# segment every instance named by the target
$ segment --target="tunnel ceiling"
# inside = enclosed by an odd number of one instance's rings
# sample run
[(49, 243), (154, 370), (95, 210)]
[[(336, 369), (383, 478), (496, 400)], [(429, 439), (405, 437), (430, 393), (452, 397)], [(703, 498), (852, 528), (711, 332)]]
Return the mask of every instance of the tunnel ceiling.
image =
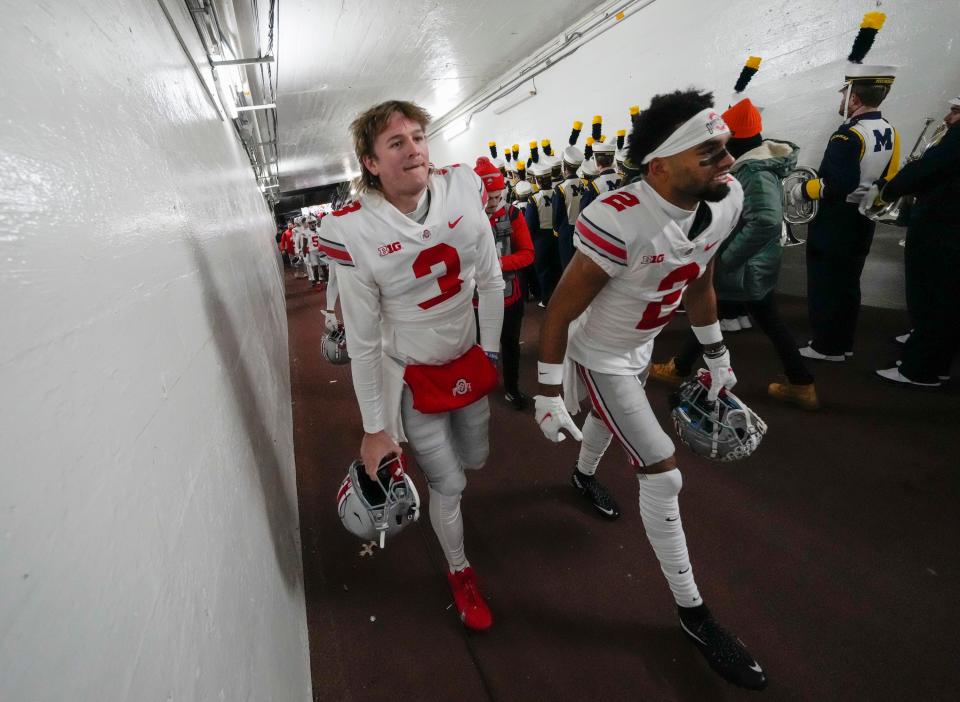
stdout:
[(531, 2), (512, 0), (489, 0), (485, 2), (421, 0), (285, 0), (280, 4), (277, 67), (279, 72), (278, 103), (281, 191), (297, 190), (345, 180), (358, 172), (346, 129), (357, 113), (377, 102), (390, 98), (411, 99), (426, 107), (437, 119), (601, 4), (601, 0), (539, 0)]

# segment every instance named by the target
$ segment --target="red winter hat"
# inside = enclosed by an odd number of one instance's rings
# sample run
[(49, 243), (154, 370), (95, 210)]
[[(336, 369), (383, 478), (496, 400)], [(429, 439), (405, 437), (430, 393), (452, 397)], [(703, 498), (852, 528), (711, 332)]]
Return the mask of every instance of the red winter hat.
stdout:
[(750, 138), (761, 133), (762, 129), (762, 119), (760, 113), (749, 98), (745, 98), (731, 107), (722, 114), (723, 119), (731, 130), (733, 138), (740, 139)]
[(475, 171), (480, 177), (484, 184), (485, 188), (488, 193), (500, 191), (505, 189), (505, 179), (496, 166), (486, 157), (479, 157), (476, 162)]

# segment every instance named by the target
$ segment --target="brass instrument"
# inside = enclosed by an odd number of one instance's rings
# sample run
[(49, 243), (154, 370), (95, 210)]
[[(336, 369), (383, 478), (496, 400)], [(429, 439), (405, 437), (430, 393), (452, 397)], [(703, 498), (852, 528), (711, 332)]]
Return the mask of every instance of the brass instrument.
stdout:
[[(915, 199), (914, 195), (908, 195), (891, 202), (884, 202), (878, 198), (864, 207), (862, 213), (871, 220), (881, 223), (897, 226), (907, 226), (907, 214)], [(926, 118), (924, 126), (911, 151), (904, 162), (903, 166), (922, 157), (928, 149), (939, 142), (948, 127), (945, 122), (941, 122), (928, 138), (927, 133), (934, 120), (933, 118)]]
[(818, 209), (818, 201), (801, 198), (797, 201), (793, 200), (792, 191), (796, 185), (819, 177), (817, 171), (813, 168), (805, 166), (799, 166), (781, 180), (781, 189), (783, 213), (783, 220), (789, 225), (807, 224), (816, 216)]

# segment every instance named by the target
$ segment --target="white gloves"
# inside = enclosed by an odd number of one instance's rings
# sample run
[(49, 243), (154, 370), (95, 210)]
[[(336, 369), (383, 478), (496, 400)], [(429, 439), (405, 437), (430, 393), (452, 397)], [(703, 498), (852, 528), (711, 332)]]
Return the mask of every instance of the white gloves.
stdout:
[(732, 389), (735, 385), (737, 381), (736, 377), (731, 366), (730, 354), (728, 350), (724, 350), (722, 354), (713, 358), (704, 355), (704, 359), (710, 372), (711, 380), (710, 388), (708, 394), (708, 400), (712, 402), (716, 401), (722, 389)]
[(337, 330), (339, 326), (339, 322), (336, 316), (335, 312), (327, 310), (328, 311), (324, 311), (325, 319), (325, 327), (328, 332), (332, 332)]
[(537, 395), (534, 397), (535, 403), (535, 418), (541, 430), (549, 441), (558, 443), (566, 438), (560, 431), (564, 430), (577, 441), (582, 441), (582, 434), (567, 410), (562, 396), (549, 396)]
[(858, 208), (859, 212), (863, 215), (865, 215), (868, 209), (884, 204), (884, 202), (880, 196), (881, 192), (880, 183), (874, 182), (870, 187), (862, 199)]

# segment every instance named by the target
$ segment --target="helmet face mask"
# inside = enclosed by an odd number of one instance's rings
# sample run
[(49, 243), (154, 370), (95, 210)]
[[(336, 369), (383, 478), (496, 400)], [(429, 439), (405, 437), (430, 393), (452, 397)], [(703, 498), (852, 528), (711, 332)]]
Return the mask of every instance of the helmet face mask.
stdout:
[(404, 471), (404, 459), (400, 456), (392, 456), (382, 461), (375, 481), (367, 475), (363, 464), (359, 459), (352, 462), (338, 492), (338, 514), (345, 528), (363, 541), (377, 541), (382, 549), (388, 534), (392, 537), (399, 533), (408, 524), (419, 519), (420, 500), (418, 492), (413, 482)]
[(722, 390), (716, 402), (710, 403), (707, 398), (710, 385), (710, 373), (702, 368), (696, 377), (686, 382), (671, 397), (671, 418), (678, 437), (693, 453), (719, 462), (730, 462), (748, 457), (756, 450), (767, 430), (766, 423), (730, 391)]
[(342, 323), (337, 329), (330, 332), (325, 335), (321, 343), (321, 353), (326, 360), (335, 365), (342, 365), (348, 363), (350, 360), (347, 350), (345, 331)]

